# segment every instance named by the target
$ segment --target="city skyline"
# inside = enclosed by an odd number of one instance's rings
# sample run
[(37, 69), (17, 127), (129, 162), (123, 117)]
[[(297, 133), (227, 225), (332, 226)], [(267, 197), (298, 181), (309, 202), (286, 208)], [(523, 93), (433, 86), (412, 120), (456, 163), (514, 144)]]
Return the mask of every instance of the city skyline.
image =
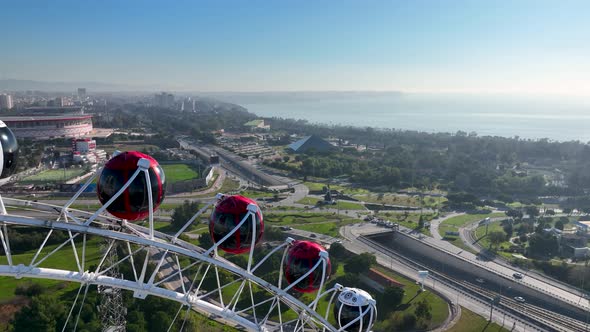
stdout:
[(545, 1), (494, 2), (458, 1), (450, 2), (428, 1), (373, 1), (368, 4), (360, 1), (290, 2), (177, 2), (164, 4), (150, 1), (104, 2), (97, 4), (69, 1), (44, 2), (26, 1), (4, 4), (0, 19), (0, 28), (11, 33), (5, 36), (0, 78), (66, 82), (88, 81), (156, 90), (192, 91), (379, 91), (501, 93), (541, 93), (583, 95), (590, 93), (590, 65), (585, 61), (590, 55), (590, 25), (584, 16), (590, 8), (590, 3), (575, 1), (560, 3)]

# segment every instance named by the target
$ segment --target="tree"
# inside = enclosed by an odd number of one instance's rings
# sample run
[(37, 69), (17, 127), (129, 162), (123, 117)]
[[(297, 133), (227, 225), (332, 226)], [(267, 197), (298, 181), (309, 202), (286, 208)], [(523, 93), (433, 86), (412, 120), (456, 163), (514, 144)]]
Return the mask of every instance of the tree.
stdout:
[(19, 311), (15, 316), (12, 322), (13, 327), (15, 331), (40, 331), (53, 332), (61, 329), (65, 321), (66, 315), (66, 310), (64, 305), (53, 296), (47, 295), (41, 295), (32, 298), (30, 304)]
[(423, 215), (420, 215), (419, 217), (418, 228), (421, 229), (424, 227), (425, 223), (425, 221)]
[(488, 234), (488, 236), (490, 243), (490, 248), (495, 247), (497, 248), (500, 243), (504, 242), (506, 238), (506, 234), (504, 232), (500, 231), (493, 231)]
[(150, 332), (154, 332), (167, 331), (171, 325), (172, 321), (171, 317), (165, 312), (161, 311), (157, 311), (151, 318), (150, 320), (149, 329)]
[(513, 209), (506, 211), (506, 215), (515, 219), (522, 219), (523, 215), (522, 211)]
[(537, 207), (533, 205), (529, 205), (531, 206), (526, 206), (525, 209), (526, 214), (529, 215), (530, 218), (534, 218), (539, 215), (539, 211), (538, 207)]
[(171, 223), (174, 227), (179, 228), (185, 225), (188, 220), (199, 210), (199, 206), (198, 202), (190, 202), (186, 199), (183, 204), (174, 209), (171, 219)]
[(345, 263), (344, 268), (345, 272), (350, 273), (360, 274), (368, 272), (372, 265), (376, 263), (376, 259), (375, 256), (369, 253), (360, 253), (362, 254), (353, 256)]
[(206, 234), (201, 234), (198, 239), (199, 245), (202, 248), (207, 249), (211, 248), (214, 244), (214, 243), (209, 234), (210, 233), (204, 233)]
[(346, 257), (348, 252), (344, 246), (340, 243), (332, 243), (330, 246), (329, 251), (328, 251), (330, 256), (335, 258), (342, 259)]
[(418, 302), (417, 306), (416, 304), (415, 314), (418, 319), (422, 318), (426, 320), (430, 320), (432, 317), (430, 304), (426, 301), (426, 299), (421, 300), (423, 301)]
[(556, 222), (554, 227), (557, 229), (562, 230), (564, 229), (564, 223), (561, 219)]
[(383, 292), (378, 295), (379, 299), (377, 302), (380, 308), (380, 312), (390, 311), (394, 310), (400, 305), (402, 301), (404, 296), (404, 292), (403, 288), (399, 287), (392, 287), (390, 286), (385, 288)]
[(503, 225), (503, 229), (506, 234), (506, 240), (508, 240), (512, 237), (513, 231), (513, 226), (511, 222), (507, 222)]
[(529, 238), (529, 245), (528, 249), (531, 256), (544, 257), (551, 257), (558, 253), (558, 243), (556, 237), (549, 233), (545, 234), (536, 233)]

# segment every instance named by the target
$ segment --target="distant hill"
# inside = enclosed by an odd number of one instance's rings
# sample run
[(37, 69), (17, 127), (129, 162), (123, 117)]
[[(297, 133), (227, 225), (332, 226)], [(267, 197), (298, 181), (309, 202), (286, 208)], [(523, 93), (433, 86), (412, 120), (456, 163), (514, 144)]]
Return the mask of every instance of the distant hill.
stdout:
[(374, 97), (385, 96), (389, 97), (394, 96), (402, 96), (404, 93), (397, 91), (284, 91), (268, 92), (204, 92), (200, 95), (208, 96), (234, 103), (241, 104), (245, 104), (284, 103), (313, 102), (323, 100), (337, 100), (356, 99), (364, 97)]
[(129, 90), (129, 88), (123, 85), (95, 82), (59, 82), (39, 81), (29, 80), (7, 79), (0, 79), (0, 90), (11, 91), (16, 91), (33, 90), (53, 92), (62, 92), (66, 91), (71, 92), (75, 91), (78, 87), (84, 87), (90, 90), (97, 91), (106, 91)]
[(48, 92), (71, 92), (76, 91), (77, 88), (82, 87), (86, 88), (90, 91), (95, 92), (142, 92), (165, 91), (175, 90), (173, 87), (166, 87), (155, 85), (142, 85), (140, 86), (121, 84), (87, 81), (72, 81), (68, 82), (52, 81), (42, 81), (13, 79), (0, 79), (0, 91), (19, 91), (34, 90)]

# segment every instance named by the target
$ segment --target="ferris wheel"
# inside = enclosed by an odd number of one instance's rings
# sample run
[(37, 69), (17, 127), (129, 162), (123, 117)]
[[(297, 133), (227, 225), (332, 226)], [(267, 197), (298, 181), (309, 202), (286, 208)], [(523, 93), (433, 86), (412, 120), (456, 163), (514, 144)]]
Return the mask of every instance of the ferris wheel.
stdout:
[[(76, 326), (89, 286), (95, 285), (104, 291), (121, 289), (131, 291), (135, 298), (143, 299), (151, 295), (175, 301), (179, 307), (173, 322), (192, 310), (224, 324), (249, 331), (370, 331), (376, 318), (376, 302), (367, 291), (335, 284), (328, 288), (331, 265), (328, 253), (319, 243), (289, 238), (281, 242), (263, 242), (265, 226), (262, 211), (254, 201), (243, 196), (218, 194), (197, 212), (173, 235), (157, 231), (154, 226), (154, 213), (164, 199), (166, 179), (164, 172), (155, 159), (137, 151), (118, 153), (91, 176), (81, 188), (64, 204), (60, 206), (0, 197), (0, 254), (5, 257), (6, 264), (0, 265), (0, 275), (18, 278), (39, 278), (75, 282), (81, 284), (68, 315), (69, 326)], [(31, 259), (24, 260), (11, 252), (10, 241), (16, 229), (23, 227), (46, 231), (46, 236)], [(14, 135), (0, 120), (0, 177), (8, 177), (14, 172), (18, 148)], [(208, 219), (208, 232), (212, 245), (207, 249), (185, 240), (184, 231), (200, 220), (209, 208), (213, 211)], [(81, 195), (96, 180), (97, 194), (102, 206), (93, 213), (71, 208)], [(67, 269), (54, 265), (51, 258), (65, 253), (74, 258), (76, 269)], [(4, 204), (25, 207), (36, 212), (34, 217), (9, 213)], [(107, 242), (98, 257), (88, 255), (96, 237)], [(63, 241), (49, 245), (56, 233), (66, 234)], [(112, 272), (125, 266), (133, 272), (126, 276)], [(142, 226), (137, 222), (147, 218), (147, 227)], [(123, 254), (113, 259), (115, 251)]]

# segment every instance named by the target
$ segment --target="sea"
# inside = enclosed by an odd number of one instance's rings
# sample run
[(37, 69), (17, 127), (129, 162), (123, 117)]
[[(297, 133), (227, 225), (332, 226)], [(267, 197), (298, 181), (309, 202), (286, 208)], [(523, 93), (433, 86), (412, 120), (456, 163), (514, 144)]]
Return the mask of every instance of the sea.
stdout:
[(352, 92), (314, 93), (259, 93), (234, 95), (229, 98), (259, 116), (303, 119), (313, 123), (329, 125), (344, 125), (419, 131), (432, 133), (439, 132), (455, 133), (459, 131), (485, 136), (516, 137), (535, 140), (544, 138), (554, 141), (580, 141), (585, 143), (590, 141), (590, 98), (563, 96), (519, 96), (500, 94), (477, 95), (467, 94), (382, 93), (362, 93)]

